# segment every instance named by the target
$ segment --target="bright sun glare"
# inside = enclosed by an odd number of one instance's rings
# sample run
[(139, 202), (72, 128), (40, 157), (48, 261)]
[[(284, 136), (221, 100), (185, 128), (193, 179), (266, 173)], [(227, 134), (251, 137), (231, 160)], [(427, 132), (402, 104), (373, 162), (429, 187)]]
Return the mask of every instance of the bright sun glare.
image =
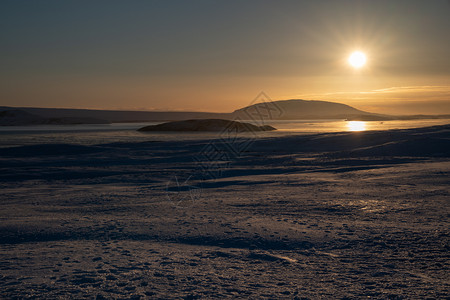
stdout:
[(366, 128), (366, 123), (362, 121), (349, 121), (347, 124), (348, 130), (351, 131), (364, 131)]
[(353, 67), (356, 68), (360, 68), (365, 65), (367, 58), (366, 60), (366, 56), (363, 52), (359, 51), (356, 51), (352, 53), (348, 59), (349, 64)]

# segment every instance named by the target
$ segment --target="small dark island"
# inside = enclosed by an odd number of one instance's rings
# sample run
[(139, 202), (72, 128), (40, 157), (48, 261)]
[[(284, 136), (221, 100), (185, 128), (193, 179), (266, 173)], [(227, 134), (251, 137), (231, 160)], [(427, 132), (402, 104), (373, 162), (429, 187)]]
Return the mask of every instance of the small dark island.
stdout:
[(234, 121), (222, 119), (195, 119), (191, 120), (168, 122), (160, 124), (147, 126), (142, 128), (138, 129), (138, 131), (174, 131), (197, 132), (208, 131), (213, 132), (229, 130), (230, 131), (240, 132), (263, 131), (272, 131), (277, 129), (273, 127), (268, 125), (259, 126), (248, 123)]

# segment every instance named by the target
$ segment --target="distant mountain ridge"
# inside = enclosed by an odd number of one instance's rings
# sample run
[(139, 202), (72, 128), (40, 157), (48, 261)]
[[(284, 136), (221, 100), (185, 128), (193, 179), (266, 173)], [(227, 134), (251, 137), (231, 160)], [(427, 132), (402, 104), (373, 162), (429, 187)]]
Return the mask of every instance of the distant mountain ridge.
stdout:
[[(450, 115), (415, 115), (397, 116), (372, 113), (360, 110), (348, 105), (334, 102), (314, 100), (290, 99), (252, 104), (229, 113), (221, 113), (186, 111), (130, 111), (108, 110), (74, 109), (21, 107), (0, 107), (0, 126), (11, 125), (60, 124), (95, 124), (129, 122), (163, 122), (196, 119), (227, 119), (256, 120), (260, 118), (266, 121), (273, 120), (296, 120), (329, 119), (371, 121), (429, 119), (450, 119)], [(15, 111), (16, 116), (11, 116), (11, 111)]]
[(51, 118), (44, 117), (21, 110), (15, 109), (7, 110), (0, 111), (0, 126), (11, 126), (34, 125), (62, 125), (85, 124), (104, 124), (109, 122), (100, 119), (83, 117), (49, 117)]
[(230, 113), (191, 112), (157, 111), (131, 111), (109, 110), (81, 109), (49, 108), (25, 107), (12, 107), (0, 106), (0, 111), (20, 110), (43, 118), (90, 118), (100, 120), (107, 123), (136, 122), (165, 121), (169, 121), (191, 119), (197, 119), (220, 118), (225, 119), (233, 117)]

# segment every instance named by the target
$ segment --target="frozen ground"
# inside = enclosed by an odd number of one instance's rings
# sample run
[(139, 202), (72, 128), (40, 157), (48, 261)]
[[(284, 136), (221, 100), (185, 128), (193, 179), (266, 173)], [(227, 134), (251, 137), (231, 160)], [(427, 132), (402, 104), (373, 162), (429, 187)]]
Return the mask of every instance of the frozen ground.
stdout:
[(0, 149), (1, 164), (0, 229), (0, 297), (5, 298), (53, 298), (188, 299), (226, 297), (264, 299), (370, 298), (377, 299), (450, 299), (449, 258), (450, 176), (450, 125), (431, 128), (377, 132), (340, 133), (256, 139), (235, 139), (230, 133), (222, 141), (118, 143), (89, 146), (63, 144), (26, 146)]

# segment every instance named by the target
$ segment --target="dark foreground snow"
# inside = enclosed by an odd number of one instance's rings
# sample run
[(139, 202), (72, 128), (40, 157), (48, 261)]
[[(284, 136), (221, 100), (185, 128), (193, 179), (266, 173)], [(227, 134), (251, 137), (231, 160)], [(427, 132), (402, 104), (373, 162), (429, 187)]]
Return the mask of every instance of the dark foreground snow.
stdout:
[(70, 145), (38, 145), (1, 149), (0, 244), (0, 298), (53, 298), (188, 299), (205, 298), (302, 299), (333, 298), (416, 299), (449, 297), (450, 146), (450, 125), (431, 128), (383, 132), (343, 133), (263, 139), (225, 139), (215, 141), (119, 143), (90, 146)]

